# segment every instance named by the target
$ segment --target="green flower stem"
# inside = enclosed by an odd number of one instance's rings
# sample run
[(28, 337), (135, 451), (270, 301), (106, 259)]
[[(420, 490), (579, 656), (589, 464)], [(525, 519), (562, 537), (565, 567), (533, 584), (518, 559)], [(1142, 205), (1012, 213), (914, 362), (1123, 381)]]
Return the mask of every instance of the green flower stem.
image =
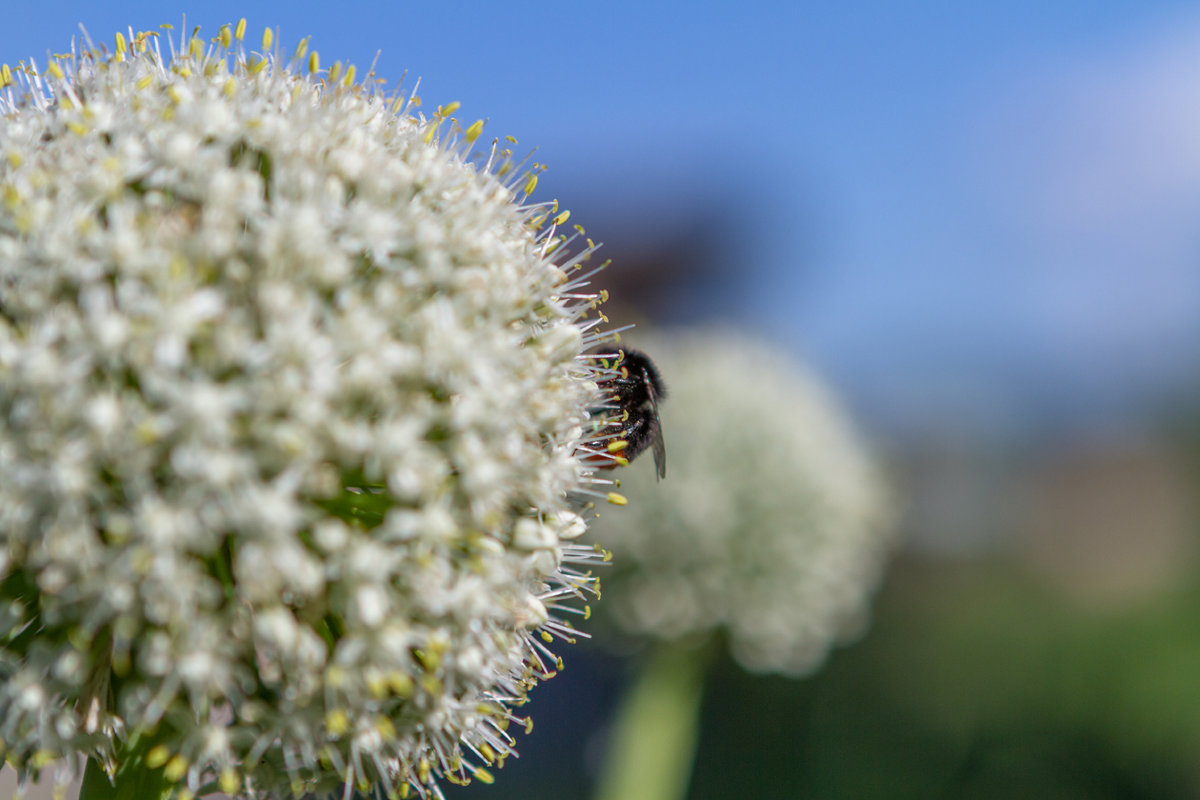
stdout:
[(121, 765), (112, 782), (94, 757), (88, 759), (79, 794), (79, 800), (169, 800), (179, 786), (167, 779), (163, 767), (151, 768), (147, 765), (147, 755), (158, 742), (158, 737), (152, 734), (135, 734), (126, 744), (119, 755)]
[(644, 665), (618, 711), (607, 760), (597, 793), (597, 800), (682, 800), (687, 792), (699, 729), (699, 714), (705, 676), (711, 653), (711, 647), (696, 648), (667, 643), (658, 646)]

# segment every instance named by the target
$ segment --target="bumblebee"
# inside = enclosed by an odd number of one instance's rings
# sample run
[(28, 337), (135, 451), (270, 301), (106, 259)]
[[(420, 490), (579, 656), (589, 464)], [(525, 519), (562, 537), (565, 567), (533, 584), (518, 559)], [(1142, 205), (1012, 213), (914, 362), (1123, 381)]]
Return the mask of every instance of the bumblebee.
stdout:
[(666, 453), (659, 412), (659, 401), (666, 398), (667, 392), (657, 368), (649, 356), (638, 350), (622, 349), (618, 357), (615, 376), (602, 381), (598, 384), (606, 396), (607, 405), (592, 411), (598, 416), (607, 412), (609, 423), (599, 430), (601, 437), (589, 443), (588, 447), (598, 452), (596, 457), (591, 460), (603, 468), (611, 468), (631, 461), (647, 449), (652, 448), (658, 479), (665, 477), (666, 465)]

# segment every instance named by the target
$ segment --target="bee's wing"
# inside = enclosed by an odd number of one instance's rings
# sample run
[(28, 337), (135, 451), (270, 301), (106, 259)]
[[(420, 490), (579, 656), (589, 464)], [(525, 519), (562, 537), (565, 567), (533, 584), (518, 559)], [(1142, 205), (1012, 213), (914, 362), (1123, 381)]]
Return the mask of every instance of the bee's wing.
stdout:
[(661, 425), (655, 416), (653, 428), (654, 432), (653, 453), (658, 479), (664, 478), (666, 474), (666, 452)]
[(661, 422), (658, 410), (658, 401), (653, 382), (646, 375), (646, 384), (651, 408), (650, 433), (652, 441), (653, 456), (655, 461), (657, 478), (661, 479), (665, 477), (666, 471), (666, 451)]

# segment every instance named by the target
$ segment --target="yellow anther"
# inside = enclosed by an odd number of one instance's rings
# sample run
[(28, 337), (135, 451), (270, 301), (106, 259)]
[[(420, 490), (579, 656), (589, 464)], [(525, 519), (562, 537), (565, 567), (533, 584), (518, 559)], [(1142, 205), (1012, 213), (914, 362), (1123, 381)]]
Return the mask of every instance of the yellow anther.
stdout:
[(623, 506), (628, 504), (628, 500), (625, 496), (615, 492), (610, 492), (607, 496), (608, 502), (614, 505)]
[(402, 672), (396, 671), (391, 673), (387, 677), (388, 685), (394, 695), (405, 697), (411, 696), (414, 688), (414, 681), (410, 676)]
[(528, 195), (533, 193), (537, 186), (538, 182), (538, 176), (535, 174), (531, 174), (526, 182), (524, 186), (524, 193)]
[(0, 89), (14, 83), (11, 70), (8, 64), (0, 65)]
[(457, 101), (453, 101), (444, 107), (439, 107), (438, 112), (438, 116), (447, 117), (457, 111), (461, 106), (461, 102)]
[(115, 35), (115, 48), (118, 54), (124, 54), (127, 50), (127, 44), (125, 38), (122, 33), (118, 32)]
[(259, 58), (250, 64), (248, 70), (251, 75), (256, 75), (262, 71), (267, 66), (268, 60), (265, 58)]
[(146, 74), (135, 83), (136, 89), (143, 90), (150, 86), (153, 82), (153, 74)]
[(171, 758), (164, 768), (164, 777), (169, 781), (173, 783), (177, 782), (185, 776), (189, 765), (187, 760), (182, 754), (178, 754)]
[[(228, 795), (234, 795), (240, 787), (240, 780), (236, 772), (230, 768), (226, 768), (221, 773), (219, 779), (219, 786), (222, 792)], [(244, 20), (238, 24), (244, 27)]]
[(228, 78), (222, 88), (223, 92), (226, 96), (231, 97), (236, 93), (236, 81), (232, 78)]
[(607, 446), (608, 453), (615, 453), (623, 450), (627, 448), (629, 443), (625, 440), (613, 440)]
[(561, 225), (569, 219), (571, 211), (565, 209), (563, 212), (557, 215), (554, 219), (554, 224), (557, 226)]
[(386, 740), (394, 740), (397, 735), (397, 731), (391, 720), (386, 717), (381, 716), (376, 718), (375, 723), (376, 731)]
[(163, 766), (170, 758), (170, 752), (166, 745), (160, 744), (151, 749), (147, 754), (146, 759), (146, 765), (153, 770)]
[(8, 161), (11, 167), (16, 168), (21, 166), (24, 160), (22, 155), (17, 150), (9, 150), (6, 155)]
[(47, 65), (47, 71), (54, 77), (61, 80), (65, 77), (65, 74), (61, 67), (56, 63), (52, 61)]
[(78, 135), (84, 135), (89, 131), (88, 127), (82, 123), (73, 120), (66, 123), (66, 127), (72, 132)]
[(346, 733), (350, 727), (350, 719), (344, 710), (338, 709), (332, 709), (325, 714), (325, 726), (328, 733), (334, 737), (339, 737)]
[(298, 44), (296, 48), (295, 55), (295, 59), (303, 59), (307, 53), (309, 42), (311, 37), (303, 37)]
[(217, 38), (222, 48), (228, 48), (232, 43), (232, 33), (229, 24), (224, 24), (221, 27)]
[(273, 40), (273, 32), (271, 28), (267, 27), (263, 32), (261, 42), (261, 47), (264, 52), (268, 51), (271, 47)]
[(382, 676), (376, 673), (370, 675), (366, 678), (366, 682), (368, 690), (375, 699), (384, 699), (388, 694), (388, 681)]
[(549, 632), (545, 631), (541, 631), (540, 636), (544, 642), (549, 643), (553, 643), (553, 636)]
[(173, 104), (178, 105), (181, 103), (183, 98), (178, 89), (175, 85), (168, 86), (166, 91), (169, 98)]
[(487, 769), (480, 767), (476, 767), (474, 773), (474, 777), (486, 784), (491, 784), (495, 781), (493, 776)]
[(247, 22), (244, 17), (239, 19), (234, 31), (234, 39), (241, 42), (244, 38)]
[(356, 65), (350, 64), (347, 68), (346, 73), (342, 80), (343, 85), (348, 88), (354, 85), (356, 74)]
[(309, 56), (308, 61), (308, 66), (310, 74), (316, 74), (320, 69), (319, 55), (317, 51), (313, 51)]
[(328, 72), (327, 78), (330, 84), (336, 83), (343, 69), (341, 61), (335, 61), (334, 63)]
[(159, 25), (160, 29), (173, 30), (173, 25), (169, 23), (164, 23)]
[(420, 681), (420, 685), (423, 690), (430, 695), (439, 695), (443, 688), (443, 683), (435, 675), (424, 675)]
[(471, 124), (466, 130), (464, 135), (468, 143), (472, 143), (478, 139), (482, 132), (484, 127), (484, 120), (480, 119)]
[(193, 36), (189, 43), (189, 55), (197, 60), (202, 56), (204, 47), (203, 41), (197, 37)]
[(335, 689), (344, 685), (347, 675), (344, 668), (335, 665), (329, 667), (326, 671), (325, 679), (328, 686)]

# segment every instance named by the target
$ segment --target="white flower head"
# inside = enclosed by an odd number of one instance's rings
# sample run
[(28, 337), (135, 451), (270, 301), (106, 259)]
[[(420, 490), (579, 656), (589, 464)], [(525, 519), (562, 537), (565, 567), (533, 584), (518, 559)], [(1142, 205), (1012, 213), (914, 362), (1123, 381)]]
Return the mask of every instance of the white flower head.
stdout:
[(569, 601), (592, 591), (593, 548), (571, 543), (598, 478), (579, 451), (607, 366), (584, 352), (604, 340), (585, 264), (594, 246), (573, 247), (557, 205), (524, 203), (541, 167), (521, 167), (497, 141), (475, 159), (482, 121), (461, 128), (452, 103), (424, 116), (414, 95), (381, 94), (375, 78), (338, 63), (324, 70), (305, 40), (291, 57), (281, 56), (268, 29), (259, 53), (243, 48), (244, 20), (208, 42), (192, 34), (118, 33), (114, 44), (0, 70), (0, 734), (10, 762), (32, 770), (50, 757), (87, 752), (118, 768), (122, 744), (143, 734), (157, 743), (145, 761), (194, 793), (206, 784), (249, 797), (359, 786), (440, 796), (439, 780), (491, 779), (485, 767), (512, 752), (514, 708), (560, 664), (546, 642), (572, 638)]
[(698, 634), (723, 633), (736, 659), (749, 670), (801, 674), (817, 667), (831, 645), (861, 621), (889, 547), (890, 507), (880, 477), (846, 420), (820, 381), (784, 354), (750, 337), (724, 329), (699, 329), (638, 339), (656, 359), (671, 395), (660, 411), (671, 466), (667, 479), (655, 484), (646, 458), (632, 468), (627, 507), (606, 512), (589, 529), (589, 536), (613, 552), (613, 570), (605, 575), (606, 601), (603, 607), (626, 632), (670, 640)]

